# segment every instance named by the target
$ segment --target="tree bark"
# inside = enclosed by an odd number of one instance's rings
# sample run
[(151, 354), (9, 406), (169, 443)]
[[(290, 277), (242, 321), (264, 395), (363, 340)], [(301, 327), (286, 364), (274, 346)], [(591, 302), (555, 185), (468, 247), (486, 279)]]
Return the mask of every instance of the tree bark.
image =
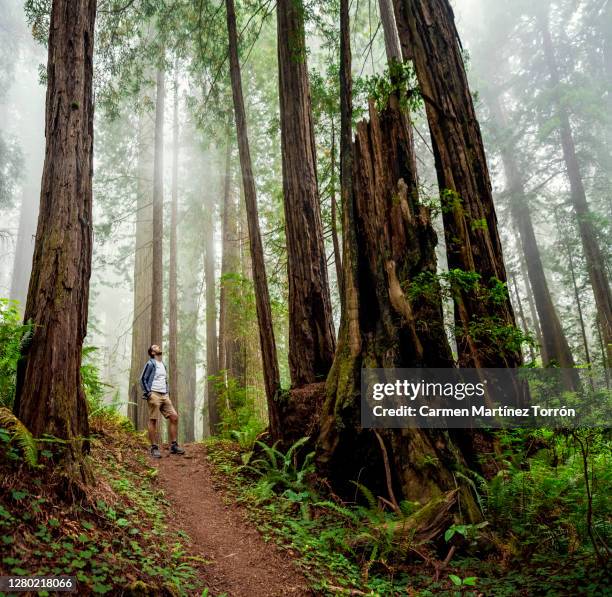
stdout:
[(151, 315), (153, 250), (152, 243), (153, 238), (152, 225), (152, 202), (153, 158), (151, 142), (152, 133), (147, 114), (141, 114), (139, 118), (138, 143), (137, 184), (137, 199), (133, 283), (133, 302), (131, 359), (129, 379), (129, 395), (128, 416), (138, 430), (146, 427), (147, 410), (142, 398), (142, 389), (140, 385), (140, 376), (147, 357), (147, 351), (151, 343), (151, 333), (150, 329)]
[(517, 328), (507, 290), (502, 300), (493, 299), (492, 289), (507, 282), (483, 143), (469, 88), (453, 13), (448, 0), (403, 0), (395, 5), (399, 31), (408, 35), (405, 46), (410, 48), (429, 123), (441, 198), (448, 264), (451, 274), (477, 273), (480, 278), (476, 284), (452, 284), (455, 302), (455, 320), (459, 364), (463, 367), (518, 367), (522, 361), (520, 349), (512, 345), (505, 346), (493, 338), (492, 328), (503, 334)]
[(173, 153), (172, 172), (170, 242), (169, 269), (169, 294), (168, 298), (169, 306), (169, 386), (174, 407), (178, 412), (181, 401), (180, 389), (178, 382), (179, 377), (178, 362), (178, 300), (177, 277), (177, 230), (178, 208), (178, 170), (179, 148), (178, 91), (178, 79), (175, 73), (174, 86), (173, 125)]
[[(379, 115), (370, 103), (370, 122), (359, 122), (354, 145), (351, 138), (352, 96), (348, 0), (341, 0), (341, 169), (344, 225), (343, 284), (344, 297), (337, 353), (327, 381), (317, 453), (319, 463), (340, 494), (349, 494), (352, 479), (356, 479), (375, 492), (399, 493), (404, 498), (424, 502), (455, 487), (449, 465), (456, 462), (447, 435), (419, 430), (386, 430), (380, 434), (380, 444), (374, 432), (360, 428), (360, 375), (363, 367), (453, 367), (453, 360), (444, 329), (441, 295), (413, 298), (406, 291), (417, 274), (436, 272), (435, 246), (436, 240), (428, 209), (418, 203), (412, 141), (398, 97), (392, 95), (386, 109)], [(443, 463), (434, 473), (424, 473), (417, 463), (428, 455)], [(471, 515), (475, 520), (478, 516), (468, 495)]]
[(14, 412), (35, 437), (48, 434), (67, 441), (57, 456), (68, 484), (88, 481), (91, 477), (83, 456), (88, 449), (87, 437), (89, 433), (87, 406), (80, 371), (83, 343), (87, 329), (89, 286), (92, 251), (93, 104), (92, 97), (94, 27), (96, 12), (96, 0), (54, 0), (51, 10), (48, 51), (46, 114), (46, 147), (41, 190), (40, 207), (33, 262), (24, 319), (34, 325), (33, 334), (19, 364)]
[[(570, 195), (580, 234), (590, 282), (594, 296), (607, 354), (607, 367), (612, 363), (612, 296), (604, 259), (592, 221), (592, 215), (588, 205), (575, 147), (574, 137), (567, 110), (556, 96), (556, 110), (563, 153), (567, 174), (570, 184)], [(560, 78), (549, 23), (549, 8), (547, 3), (546, 9), (538, 12), (545, 59), (549, 73), (551, 88), (556, 92), (560, 83)]]
[(278, 0), (277, 5), (277, 32), (281, 137), (285, 223), (289, 289), (289, 363), (292, 387), (299, 387), (324, 380), (331, 366), (335, 349), (335, 341), (319, 200), (316, 166), (316, 153), (306, 56), (303, 0)]
[(403, 59), (401, 46), (395, 18), (392, 0), (379, 0), (379, 9), (385, 42), (386, 55), (389, 63), (394, 61), (401, 62)]
[(281, 438), (281, 419), (277, 400), (280, 389), (280, 378), (265, 265), (258, 215), (257, 198), (249, 145), (238, 51), (238, 41), (234, 0), (226, 0), (227, 22), (229, 43), (230, 73), (241, 168), (249, 234), (249, 240), (262, 360), (269, 424), (269, 432), (274, 439)]
[(153, 190), (153, 236), (152, 240), (153, 254), (152, 279), (151, 322), (150, 336), (151, 344), (162, 345), (163, 337), (163, 192), (164, 148), (164, 122), (165, 100), (165, 72), (160, 68), (157, 72), (155, 124), (154, 167)]

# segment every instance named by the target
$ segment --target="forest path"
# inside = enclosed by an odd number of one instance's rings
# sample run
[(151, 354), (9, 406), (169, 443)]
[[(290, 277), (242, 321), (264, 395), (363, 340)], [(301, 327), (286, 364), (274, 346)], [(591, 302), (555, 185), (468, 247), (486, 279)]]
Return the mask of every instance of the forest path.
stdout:
[(213, 596), (226, 594), (230, 597), (271, 597), (312, 595), (303, 576), (298, 571), (288, 556), (271, 543), (266, 543), (255, 528), (245, 517), (239, 506), (225, 504), (222, 489), (212, 475), (210, 463), (205, 459), (206, 449), (202, 444), (185, 445), (186, 456), (167, 456), (165, 449), (158, 466), (160, 485), (170, 503), (175, 516), (167, 523), (174, 528), (184, 530), (191, 538), (193, 554), (211, 562), (205, 566), (205, 582)]

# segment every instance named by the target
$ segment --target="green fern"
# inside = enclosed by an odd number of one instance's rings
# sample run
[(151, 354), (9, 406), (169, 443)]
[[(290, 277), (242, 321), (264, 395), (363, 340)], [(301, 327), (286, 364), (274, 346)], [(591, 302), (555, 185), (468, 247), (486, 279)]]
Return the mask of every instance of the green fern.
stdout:
[(38, 467), (38, 448), (35, 439), (31, 433), (25, 426), (11, 411), (4, 407), (0, 407), (0, 425), (9, 431), (23, 453), (26, 464), (32, 468)]

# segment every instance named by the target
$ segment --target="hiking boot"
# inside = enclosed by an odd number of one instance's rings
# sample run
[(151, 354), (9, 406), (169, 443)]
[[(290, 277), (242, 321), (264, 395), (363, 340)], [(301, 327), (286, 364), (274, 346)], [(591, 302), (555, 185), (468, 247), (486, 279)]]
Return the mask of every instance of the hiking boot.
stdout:
[(170, 447), (170, 453), (173, 454), (181, 455), (185, 453), (185, 450), (178, 445), (176, 441), (172, 443)]
[(152, 445), (150, 449), (150, 453), (153, 458), (162, 458), (161, 453), (158, 446), (156, 445)]

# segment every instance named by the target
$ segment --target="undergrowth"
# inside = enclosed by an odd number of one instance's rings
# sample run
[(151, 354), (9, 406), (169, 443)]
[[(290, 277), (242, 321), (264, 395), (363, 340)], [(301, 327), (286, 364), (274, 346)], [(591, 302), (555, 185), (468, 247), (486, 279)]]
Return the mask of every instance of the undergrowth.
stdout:
[(143, 439), (132, 431), (127, 420), (110, 410), (105, 410), (92, 419), (92, 453), (90, 458), (97, 481), (76, 504), (70, 504), (59, 498), (57, 488), (49, 485), (43, 465), (30, 466), (24, 461), (22, 449), (13, 441), (14, 433), (7, 429), (0, 433), (0, 533), (2, 537), (0, 575), (76, 575), (79, 595), (102, 594), (114, 595), (171, 596), (202, 594), (197, 570), (205, 563), (188, 554), (185, 536), (169, 529), (164, 522), (168, 516), (167, 503), (155, 484), (157, 470), (147, 464)]
[[(336, 498), (325, 485), (318, 483), (308, 457), (295, 458), (295, 452), (304, 446), (295, 446), (290, 453), (280, 451), (277, 447), (261, 446), (245, 462), (245, 448), (226, 440), (207, 440), (207, 456), (231, 500), (242, 504), (266, 540), (274, 541), (295, 556), (311, 585), (319, 594), (410, 595), (493, 595), (501, 597), (519, 595), (604, 595), (607, 585), (605, 568), (599, 564), (589, 543), (584, 523), (585, 502), (579, 458), (568, 457), (551, 467), (549, 450), (540, 450), (531, 460), (532, 468), (507, 460), (505, 469), (488, 484), (483, 479), (473, 485), (485, 512), (486, 521), (478, 525), (452, 524), (436, 544), (419, 544), (410, 532), (397, 533), (398, 521), (406, 520), (419, 506), (408, 502), (401, 503), (402, 514), (392, 512), (364, 486), (355, 483), (356, 502), (348, 505)], [(590, 474), (597, 479), (597, 531), (607, 536), (609, 530), (604, 523), (610, 508), (601, 502), (601, 496), (609, 495), (610, 476), (605, 458), (606, 448), (601, 445)], [(453, 555), (446, 564), (441, 563), (447, 553)], [(508, 437), (508, 443), (525, 439)]]

